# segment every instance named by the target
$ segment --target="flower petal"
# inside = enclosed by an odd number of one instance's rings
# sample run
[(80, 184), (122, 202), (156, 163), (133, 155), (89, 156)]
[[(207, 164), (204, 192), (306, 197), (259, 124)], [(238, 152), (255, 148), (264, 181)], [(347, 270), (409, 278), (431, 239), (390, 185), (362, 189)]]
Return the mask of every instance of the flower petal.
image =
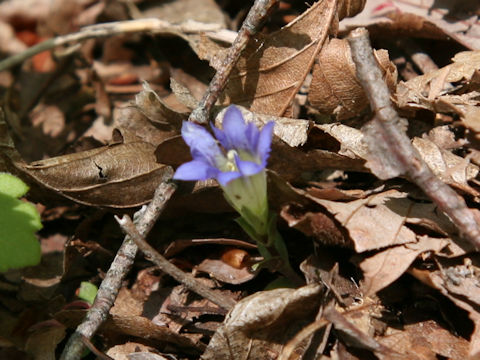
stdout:
[(192, 161), (182, 164), (176, 171), (172, 179), (183, 180), (206, 180), (212, 178), (216, 178), (219, 172), (220, 172), (217, 168), (213, 167), (204, 161), (200, 160), (192, 160)]
[(266, 167), (261, 164), (249, 161), (244, 161), (242, 160), (238, 157), (236, 157), (236, 164), (242, 176), (248, 177), (256, 174), (263, 170)]
[(202, 126), (190, 122), (184, 121), (182, 125), (181, 133), (184, 140), (190, 148), (192, 156), (194, 160), (202, 160), (213, 166), (218, 167), (224, 159), (224, 156), (212, 135)]
[(242, 176), (241, 175), (239, 172), (222, 172), (217, 175), (217, 180), (222, 186), (226, 186), (229, 182), (238, 178)]
[(216, 125), (211, 124), (211, 127), (214, 133), (215, 137), (225, 149), (230, 149), (228, 140), (224, 132), (225, 131), (223, 131), (215, 126)]
[(226, 137), (226, 144), (222, 144), (227, 150), (236, 149), (250, 150), (246, 132), (247, 130), (247, 126), (241, 112), (237, 107), (233, 106), (229, 106), (224, 116), (223, 121), (223, 127), (224, 133)]
[(256, 150), (257, 155), (261, 160), (262, 163), (265, 167), (271, 149), (271, 145), (273, 134), (274, 122), (270, 120), (263, 128), (260, 133)]

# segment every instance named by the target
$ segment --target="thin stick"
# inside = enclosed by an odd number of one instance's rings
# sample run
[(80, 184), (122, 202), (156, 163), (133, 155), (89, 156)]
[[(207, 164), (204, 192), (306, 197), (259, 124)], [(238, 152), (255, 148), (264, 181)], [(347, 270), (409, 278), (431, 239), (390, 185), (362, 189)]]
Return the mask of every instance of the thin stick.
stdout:
[[(134, 241), (127, 235), (124, 240), (105, 277), (101, 284), (93, 305), (89, 310), (84, 320), (77, 328), (75, 332), (70, 338), (61, 356), (60, 360), (79, 360), (83, 354), (84, 344), (82, 338), (90, 339), (107, 317), (110, 309), (113, 305), (124, 278), (129, 271), (134, 261), (138, 248)], [(158, 187), (151, 202), (147, 206), (136, 212), (134, 216), (138, 230), (143, 236), (147, 235), (164, 209), (167, 202), (175, 191), (176, 187), (171, 183), (162, 182)]]
[(197, 280), (190, 274), (184, 272), (169, 261), (148, 244), (139, 232), (128, 215), (124, 215), (122, 219), (115, 215), (117, 221), (125, 233), (134, 240), (139, 249), (143, 252), (145, 256), (157, 265), (161, 270), (169, 275), (192, 291), (209, 300), (221, 307), (229, 311), (236, 303), (233, 299), (224, 296), (210, 289)]
[(380, 70), (373, 56), (367, 30), (362, 27), (351, 32), (348, 39), (351, 48), (352, 56), (357, 68), (357, 75), (360, 80), (369, 99), (371, 107), (375, 114), (372, 124), (377, 132), (375, 140), (389, 153), (384, 160), (393, 168), (400, 168), (400, 172), (405, 174), (413, 182), (418, 186), (436, 203), (440, 210), (447, 214), (458, 229), (460, 234), (480, 250), (480, 227), (473, 212), (468, 208), (464, 200), (451, 188), (434, 175), (412, 146), (410, 141), (406, 134), (398, 125), (402, 120), (394, 109), (390, 100), (390, 93), (384, 81)]
[(87, 40), (93, 38), (100, 38), (130, 33), (136, 33), (149, 32), (157, 34), (162, 33), (168, 34), (187, 33), (194, 33), (207, 32), (215, 32), (220, 30), (219, 24), (205, 24), (193, 21), (178, 25), (174, 25), (166, 21), (154, 18), (134, 20), (113, 22), (93, 25), (82, 28), (79, 32), (53, 38), (47, 40), (29, 48), (25, 51), (7, 58), (0, 62), (0, 71), (3, 71), (22, 62), (27, 59), (43, 51), (50, 50), (57, 47)]
[(204, 96), (195, 110), (190, 114), (189, 121), (205, 124), (208, 122), (211, 109), (217, 100), (221, 92), (224, 88), (230, 75), (242, 52), (245, 48), (250, 38), (257, 33), (273, 9), (280, 0), (255, 0), (255, 1), (242, 25), (221, 66), (211, 81), (207, 90)]

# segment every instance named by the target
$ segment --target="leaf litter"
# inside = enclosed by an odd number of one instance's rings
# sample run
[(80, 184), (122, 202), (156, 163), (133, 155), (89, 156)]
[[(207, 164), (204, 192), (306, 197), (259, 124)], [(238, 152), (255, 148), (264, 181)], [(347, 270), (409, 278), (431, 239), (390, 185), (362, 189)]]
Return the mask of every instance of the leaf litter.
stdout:
[[(348, 29), (368, 26), (378, 63), (413, 147), (434, 174), (462, 197), (479, 218), (479, 157), (478, 5), (461, 2), (389, 1), (330, 1), (303, 3), (282, 0), (260, 33), (250, 39), (225, 87), (218, 106), (212, 110), (220, 127), (224, 105), (238, 104), (246, 119), (260, 126), (274, 120), (274, 138), (269, 164), (269, 202), (279, 216), (278, 226), (286, 241), (292, 263), (308, 284), (293, 290), (278, 284), (277, 275), (264, 270), (255, 273), (249, 268), (260, 259), (255, 246), (236, 224), (216, 182), (181, 183), (148, 237), (150, 244), (184, 272), (193, 274), (204, 286), (238, 303), (228, 312), (191, 291), (151, 265), (148, 258), (138, 257), (94, 341), (93, 350), (116, 359), (160, 359), (164, 358), (243, 359), (373, 358), (388, 359), (476, 358), (480, 352), (480, 310), (478, 255), (449, 217), (397, 169), (382, 168), (388, 153), (373, 153), (368, 143), (376, 140), (365, 124), (373, 117), (345, 36)], [(215, 71), (221, 71), (222, 58), (235, 37), (238, 24), (249, 8), (246, 3), (178, 0), (161, 5), (155, 2), (33, 1), (27, 7), (22, 1), (12, 0), (1, 3), (1, 58), (5, 59), (47, 39), (76, 33), (84, 26), (118, 21), (118, 30), (135, 18), (139, 31), (125, 30), (47, 48), (33, 57), (24, 56), (16, 68), (0, 67), (0, 170), (16, 174), (32, 187), (28, 197), (41, 211), (44, 227), (38, 234), (44, 257), (39, 267), (7, 272), (0, 277), (2, 313), (0, 358), (17, 354), (42, 359), (60, 358), (71, 329), (80, 325), (89, 305), (76, 300), (75, 291), (83, 280), (100, 285), (122, 240), (121, 233), (111, 214), (131, 213), (152, 199), (156, 188), (170, 179), (174, 168), (192, 159), (180, 135), (181, 124), (197, 105)], [(406, 45), (412, 42), (434, 66), (426, 73)], [(447, 57), (438, 48), (448, 48)], [(428, 47), (425, 39), (437, 45)]]

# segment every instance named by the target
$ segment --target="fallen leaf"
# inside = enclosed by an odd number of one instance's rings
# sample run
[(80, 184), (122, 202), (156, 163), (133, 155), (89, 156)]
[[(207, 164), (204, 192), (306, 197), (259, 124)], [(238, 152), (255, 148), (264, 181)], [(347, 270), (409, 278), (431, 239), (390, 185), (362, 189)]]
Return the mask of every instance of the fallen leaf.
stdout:
[(37, 323), (36, 329), (30, 335), (25, 345), (25, 349), (34, 359), (45, 360), (56, 360), (56, 347), (64, 338), (66, 334), (66, 328), (55, 320), (43, 323), (44, 326), (39, 327)]
[[(113, 346), (105, 354), (116, 360), (130, 360), (134, 359), (141, 360), (148, 360), (159, 359), (163, 360), (166, 359), (162, 356), (155, 354), (156, 350), (152, 347), (141, 343), (130, 342), (126, 342), (126, 343)], [(139, 357), (138, 354), (151, 354), (152, 357)], [(153, 356), (157, 356), (157, 358), (153, 357)]]
[(122, 208), (139, 206), (149, 201), (159, 183), (173, 176), (173, 172), (170, 167), (157, 163), (154, 154), (154, 146), (145, 142), (128, 143), (116, 144), (82, 152), (56, 157), (27, 164), (19, 163), (15, 164), (17, 168), (40, 184), (70, 199), (83, 204)]
[(280, 116), (285, 114), (308, 73), (329, 32), (334, 32), (336, 27), (335, 20), (336, 0), (329, 0), (316, 3), (303, 14), (279, 31), (267, 36), (257, 35), (250, 41), (239, 60), (224, 90), (224, 103), (242, 105), (255, 112)]
[(478, 260), (477, 254), (464, 259), (462, 264), (460, 258), (453, 262), (446, 259), (439, 259), (437, 263), (441, 267), (433, 271), (429, 271), (415, 268), (411, 269), (410, 273), (419, 280), (428, 285), (438, 290), (458, 306), (468, 312), (470, 318), (474, 324), (474, 330), (470, 340), (469, 356), (473, 358), (477, 357), (480, 352), (480, 314), (478, 310), (480, 303), (480, 288), (477, 274), (479, 273)]
[(249, 281), (255, 277), (256, 273), (250, 270), (248, 266), (243, 266), (238, 268), (231, 265), (227, 263), (221, 259), (213, 259), (205, 258), (195, 269), (200, 272), (206, 273), (212, 278), (220, 281), (225, 283), (237, 285)]
[(407, 271), (410, 266), (418, 256), (422, 253), (430, 251), (434, 253), (438, 252), (443, 248), (448, 245), (448, 239), (431, 238), (426, 236), (421, 236), (416, 243), (401, 245), (387, 248), (373, 255), (367, 257), (360, 261), (359, 265), (363, 274), (363, 279), (361, 285), (362, 290), (365, 296), (370, 296), (385, 288), (396, 280)]
[(417, 243), (417, 235), (406, 224), (411, 223), (419, 225), (431, 231), (444, 235), (455, 230), (452, 225), (445, 216), (437, 214), (435, 205), (430, 203), (426, 204), (415, 202), (409, 199), (407, 194), (394, 190), (390, 190), (371, 195), (365, 198), (344, 203), (314, 198), (307, 194), (305, 196), (322, 206), (345, 228), (353, 243), (355, 250), (360, 253), (365, 251), (374, 250), (395, 245)]
[[(173, 344), (180, 347), (188, 353), (198, 354), (203, 351), (204, 347), (202, 344), (195, 344), (187, 337), (178, 334), (167, 327), (157, 325), (145, 317), (132, 315), (114, 315), (108, 317), (98, 331), (112, 332), (142, 338), (146, 338), (160, 342), (165, 342)], [(86, 310), (64, 310), (55, 314), (56, 319), (67, 326), (75, 328), (82, 320), (86, 314)]]
[(306, 324), (311, 321), (309, 315), (316, 310), (319, 304), (322, 286), (313, 284), (296, 289), (287, 288), (258, 292), (241, 300), (228, 314), (223, 325), (216, 331), (202, 357), (206, 360), (221, 359), (239, 360), (244, 359), (276, 359), (284, 343)]
[(350, 29), (362, 26), (368, 28), (372, 35), (386, 34), (419, 37), (430, 39), (445, 39), (450, 38), (470, 49), (480, 49), (480, 40), (478, 33), (480, 26), (477, 13), (479, 4), (475, 2), (465, 2), (461, 0), (451, 0), (446, 2), (431, 0), (413, 0), (409, 1), (395, 0), (372, 0), (367, 2), (364, 12), (351, 19), (346, 19), (340, 23), (342, 32), (346, 32)]
[[(356, 76), (356, 69), (347, 40), (334, 38), (323, 47), (313, 68), (312, 80), (309, 88), (308, 99), (311, 105), (322, 114), (333, 114), (336, 118), (339, 121), (360, 115), (369, 105), (368, 100), (362, 86)], [(381, 70), (386, 82), (390, 89), (394, 89), (397, 79), (397, 71), (395, 66), (390, 62), (387, 50), (375, 50), (374, 55)]]
[(384, 336), (376, 338), (380, 343), (399, 353), (405, 354), (410, 358), (414, 356), (420, 360), (425, 360), (436, 359), (440, 356), (453, 360), (462, 360), (468, 358), (468, 351), (469, 345), (467, 340), (458, 336), (452, 334), (432, 320), (428, 320), (411, 324), (407, 324), (401, 329), (389, 328)]

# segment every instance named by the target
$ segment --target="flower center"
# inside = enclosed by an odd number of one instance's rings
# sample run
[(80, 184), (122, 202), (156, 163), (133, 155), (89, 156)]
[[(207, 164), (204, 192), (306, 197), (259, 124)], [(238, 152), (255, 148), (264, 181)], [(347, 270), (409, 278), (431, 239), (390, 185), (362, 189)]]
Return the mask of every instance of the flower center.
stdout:
[(238, 169), (235, 162), (235, 155), (237, 155), (237, 151), (232, 149), (227, 152), (227, 161), (226, 165), (227, 171), (238, 171)]

